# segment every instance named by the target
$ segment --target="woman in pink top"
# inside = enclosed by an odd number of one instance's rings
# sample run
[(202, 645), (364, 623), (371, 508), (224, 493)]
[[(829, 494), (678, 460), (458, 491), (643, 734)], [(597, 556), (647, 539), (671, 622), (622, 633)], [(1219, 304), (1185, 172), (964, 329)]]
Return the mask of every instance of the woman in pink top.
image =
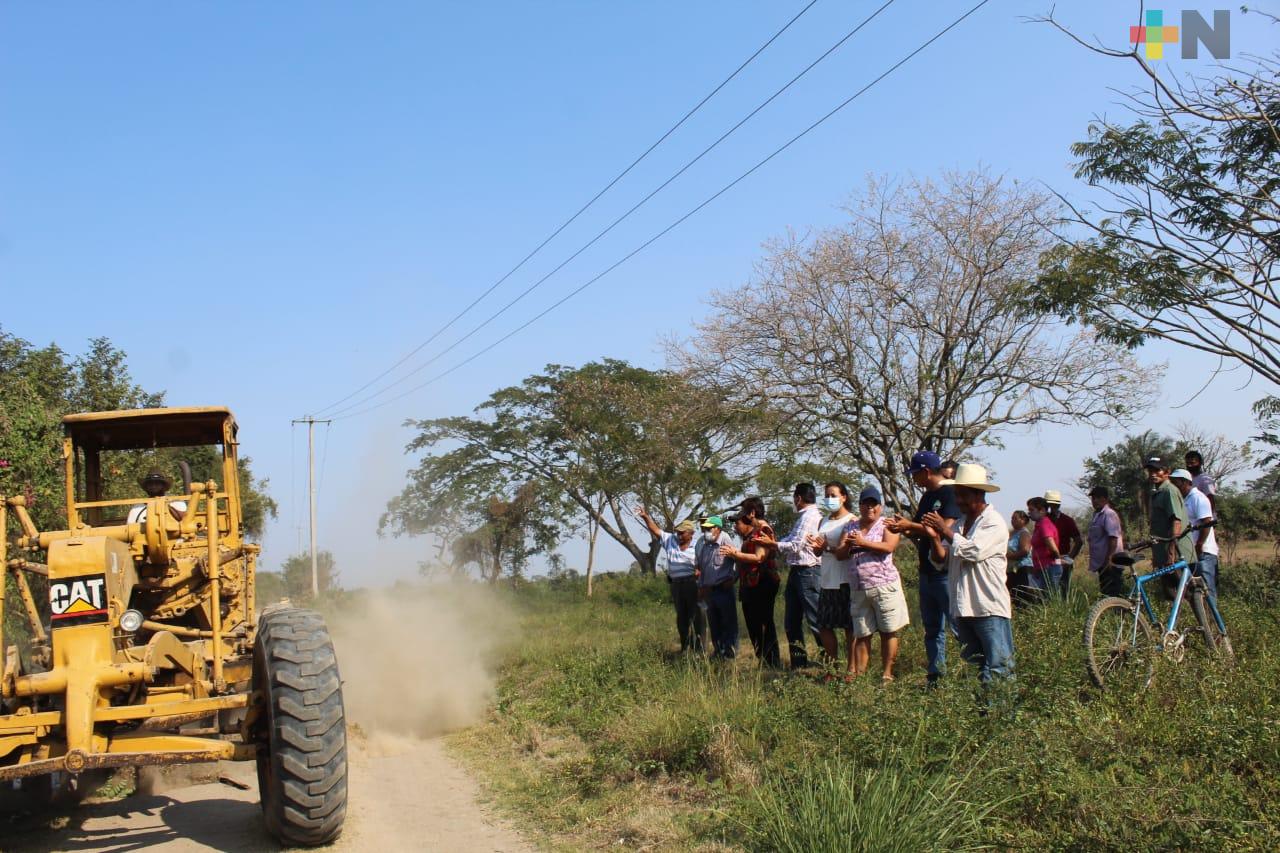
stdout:
[(882, 681), (893, 681), (893, 669), (899, 645), (898, 632), (909, 623), (908, 609), (899, 574), (893, 562), (893, 553), (899, 542), (899, 535), (888, 530), (884, 521), (881, 495), (875, 487), (862, 490), (859, 501), (860, 517), (848, 524), (837, 553), (839, 559), (850, 559), (851, 602), (854, 633), (854, 675), (860, 675), (868, 669), (872, 636), (878, 632), (881, 638)]
[(1032, 568), (1029, 579), (1031, 588), (1039, 591), (1040, 597), (1046, 599), (1060, 589), (1060, 582), (1062, 571), (1058, 529), (1049, 516), (1047, 503), (1042, 497), (1033, 497), (1027, 501), (1028, 514), (1034, 524), (1031, 541), (1032, 553)]

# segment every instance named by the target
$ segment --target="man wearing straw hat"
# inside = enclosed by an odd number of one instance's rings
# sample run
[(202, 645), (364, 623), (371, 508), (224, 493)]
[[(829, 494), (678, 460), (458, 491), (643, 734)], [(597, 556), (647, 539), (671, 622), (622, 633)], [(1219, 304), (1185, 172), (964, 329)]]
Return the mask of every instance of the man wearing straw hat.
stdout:
[(987, 494), (1000, 490), (998, 486), (988, 482), (986, 469), (977, 464), (960, 464), (954, 478), (955, 498), (963, 515), (952, 529), (941, 515), (931, 512), (924, 517), (923, 523), (932, 545), (930, 557), (934, 564), (946, 569), (950, 601), (951, 618), (961, 645), (961, 655), (966, 661), (979, 667), (979, 680), (985, 684), (996, 678), (1012, 678), (1014, 670), (1014, 651), (1011, 624), (1011, 600), (1005, 583), (1007, 535), (1006, 521), (987, 501)]

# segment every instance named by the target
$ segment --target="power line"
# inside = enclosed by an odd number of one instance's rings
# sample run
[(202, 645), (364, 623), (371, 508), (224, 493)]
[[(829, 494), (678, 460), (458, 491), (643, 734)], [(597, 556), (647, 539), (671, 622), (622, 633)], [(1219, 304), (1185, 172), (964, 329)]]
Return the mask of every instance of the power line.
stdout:
[(814, 68), (842, 46), (897, 0), (887, 0), (830, 47), (750, 112), (638, 202), (598, 233), (571, 255), (503, 306), (450, 345), (407, 373), (378, 390), (331, 413), (331, 416), (339, 416), (368, 403), (422, 371), (480, 331), (535, 290), (628, 218), (698, 162)]
[(388, 368), (346, 396), (318, 410), (317, 415), (334, 408), (361, 393), (394, 371), (430, 344), (521, 268), (611, 189), (718, 93), (819, 1), (811, 0), (806, 5), (729, 75), (717, 85), (642, 153), (515, 265), (458, 313), (415, 348)]
[(982, 0), (864, 86), (739, 176), (617, 261), (522, 324), (462, 361), (422, 383), (394, 397), (334, 419), (343, 420), (370, 412), (410, 395), (447, 376), (495, 348), (577, 295), (683, 223), (835, 115), (991, 1)]

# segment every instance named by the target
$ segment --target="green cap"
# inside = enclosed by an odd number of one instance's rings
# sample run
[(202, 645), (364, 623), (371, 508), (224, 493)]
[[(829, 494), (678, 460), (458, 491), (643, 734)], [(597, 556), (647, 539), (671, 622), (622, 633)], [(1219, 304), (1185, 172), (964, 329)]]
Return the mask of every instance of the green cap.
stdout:
[(707, 518), (702, 522), (701, 526), (705, 529), (714, 527), (723, 529), (724, 525), (722, 517), (719, 515), (714, 515)]

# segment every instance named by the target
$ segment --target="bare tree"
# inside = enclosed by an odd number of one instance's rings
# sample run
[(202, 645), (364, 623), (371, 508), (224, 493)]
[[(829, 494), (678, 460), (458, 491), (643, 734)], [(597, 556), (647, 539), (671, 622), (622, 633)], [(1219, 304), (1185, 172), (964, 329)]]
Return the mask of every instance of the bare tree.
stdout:
[(1251, 469), (1254, 464), (1250, 443), (1238, 444), (1220, 434), (1212, 434), (1195, 424), (1184, 421), (1176, 426), (1174, 436), (1179, 446), (1187, 451), (1195, 450), (1201, 454), (1204, 471), (1213, 475), (1220, 487), (1232, 478)]
[(1098, 427), (1132, 418), (1142, 407), (1140, 390), (1158, 379), (1163, 368), (1140, 369), (1125, 349), (1101, 343), (1087, 331), (1065, 338), (1057, 321), (1021, 307), (1017, 296), (1034, 277), (1038, 259), (1054, 238), (1038, 224), (1052, 217), (1049, 199), (1027, 187), (982, 173), (948, 174), (939, 182), (911, 180), (901, 187), (872, 179), (864, 197), (849, 210), (849, 223), (804, 241), (792, 235), (770, 246), (751, 283), (715, 298), (722, 309), (700, 325), (690, 342), (670, 342), (668, 355), (684, 369), (716, 377), (736, 388), (743, 402), (768, 401), (779, 423), (777, 438), (782, 446), (845, 470), (853, 467), (878, 481), (898, 508), (911, 507), (915, 497), (903, 467), (912, 452), (925, 447), (953, 457), (999, 442), (1002, 430), (1050, 422), (1088, 421)]

